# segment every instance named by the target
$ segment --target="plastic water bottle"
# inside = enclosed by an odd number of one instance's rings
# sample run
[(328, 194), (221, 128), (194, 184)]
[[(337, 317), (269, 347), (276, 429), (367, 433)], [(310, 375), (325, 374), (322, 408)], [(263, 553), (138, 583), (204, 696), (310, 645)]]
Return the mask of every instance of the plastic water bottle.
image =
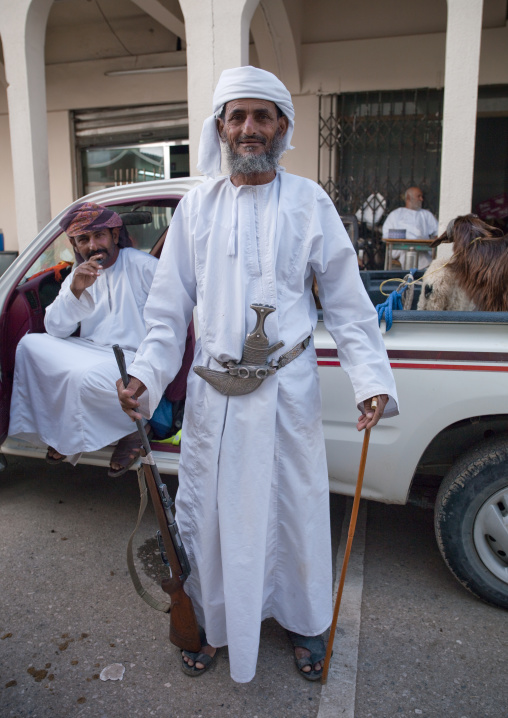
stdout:
[(409, 270), (413, 268), (418, 268), (418, 254), (414, 247), (410, 247), (407, 252), (405, 264), (405, 269)]

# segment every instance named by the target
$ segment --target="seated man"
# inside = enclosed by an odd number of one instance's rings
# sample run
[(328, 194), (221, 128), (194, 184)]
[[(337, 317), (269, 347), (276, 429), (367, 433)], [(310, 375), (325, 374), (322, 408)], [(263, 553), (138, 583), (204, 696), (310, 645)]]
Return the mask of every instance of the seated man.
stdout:
[[(423, 199), (423, 193), (419, 187), (411, 187), (405, 191), (405, 207), (400, 207), (389, 213), (383, 225), (382, 235), (383, 239), (389, 238), (391, 230), (406, 230), (406, 239), (427, 239), (437, 234), (438, 226), (437, 220), (429, 210), (422, 209)], [(418, 252), (418, 268), (422, 269), (428, 266), (432, 259), (432, 252)], [(404, 269), (412, 269), (405, 266), (406, 250), (392, 249), (392, 258), (398, 260)]]
[[(129, 363), (146, 334), (143, 310), (158, 262), (154, 257), (132, 248), (127, 233), (119, 214), (88, 201), (73, 208), (59, 222), (75, 249), (77, 265), (63, 283), (57, 298), (46, 310), (45, 321), (46, 334), (27, 334), (17, 346), (9, 435), (48, 445), (46, 458), (49, 463), (58, 463), (67, 458), (74, 465), (82, 452), (91, 452), (118, 441), (111, 458), (109, 476), (116, 477), (126, 472), (136, 459), (141, 445), (137, 433), (132, 431), (132, 423), (118, 404), (115, 382), (119, 374), (112, 347), (116, 343), (122, 347)], [(79, 336), (72, 336), (79, 327)]]

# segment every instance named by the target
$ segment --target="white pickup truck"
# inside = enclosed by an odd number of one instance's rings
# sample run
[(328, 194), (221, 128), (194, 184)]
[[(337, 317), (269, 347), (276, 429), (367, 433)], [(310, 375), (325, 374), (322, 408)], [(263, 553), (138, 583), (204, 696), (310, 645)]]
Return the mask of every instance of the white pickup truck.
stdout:
[[(447, 564), (462, 584), (482, 599), (508, 609), (508, 313), (422, 312), (415, 311), (395, 312), (393, 326), (384, 336), (398, 387), (401, 415), (381, 422), (372, 432), (362, 496), (379, 501), (402, 504), (412, 502), (435, 507), (436, 540)], [(58, 227), (58, 216), (41, 232), (0, 279), (0, 463), (5, 468), (9, 454), (43, 459), (47, 449), (7, 437), (15, 351), (18, 341), (26, 332), (42, 332), (45, 307), (53, 300), (74, 259), (69, 242)], [(320, 320), (315, 335), (323, 399), (323, 414), (331, 492), (354, 494), (362, 439), (355, 427), (358, 414), (349, 380), (340, 366), (333, 341)], [(188, 178), (115, 187), (94, 193), (86, 198), (124, 212), (130, 234), (140, 248), (159, 255), (172, 214), (181, 196), (202, 179)], [(178, 470), (179, 448), (154, 445), (154, 454), (160, 473), (176, 474)], [(81, 463), (108, 467), (111, 446), (81, 457)], [(363, 273), (364, 282), (375, 303), (379, 297), (378, 286), (385, 273)]]

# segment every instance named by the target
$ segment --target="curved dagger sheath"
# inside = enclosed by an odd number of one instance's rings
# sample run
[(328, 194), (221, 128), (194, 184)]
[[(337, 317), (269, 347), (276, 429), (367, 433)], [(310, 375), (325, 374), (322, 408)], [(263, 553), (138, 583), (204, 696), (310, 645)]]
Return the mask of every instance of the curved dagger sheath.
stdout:
[(271, 305), (251, 304), (250, 307), (256, 312), (257, 318), (256, 324), (252, 332), (247, 335), (245, 342), (241, 361), (237, 363), (233, 361), (218, 363), (227, 368), (225, 372), (213, 370), (203, 366), (195, 366), (194, 371), (223, 395), (244, 395), (250, 393), (260, 386), (263, 380), (277, 371), (274, 362), (267, 363), (268, 356), (284, 346), (284, 342), (280, 341), (270, 346), (268, 338), (264, 330), (265, 318), (276, 309)]

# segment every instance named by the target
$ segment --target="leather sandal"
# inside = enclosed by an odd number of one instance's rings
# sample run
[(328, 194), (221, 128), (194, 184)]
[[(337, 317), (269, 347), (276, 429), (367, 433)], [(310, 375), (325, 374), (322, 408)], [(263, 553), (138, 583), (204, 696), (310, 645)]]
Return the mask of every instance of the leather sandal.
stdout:
[[(187, 675), (194, 677), (201, 675), (211, 668), (217, 658), (218, 650), (217, 648), (213, 657), (201, 651), (196, 653), (183, 650), (181, 654), (181, 670)], [(205, 632), (203, 628), (199, 626), (199, 632), (202, 648), (209, 645), (207, 641)], [(190, 658), (194, 663), (193, 667), (184, 661), (184, 657)], [(196, 666), (197, 661), (202, 664), (203, 668), (198, 669)]]
[(67, 457), (66, 455), (62, 455), (58, 458), (53, 457), (50, 453), (51, 452), (61, 453), (57, 451), (57, 450), (50, 446), (48, 446), (47, 451), (45, 458), (46, 462), (51, 465), (55, 465), (60, 463), (64, 461)]
[[(314, 670), (314, 665), (319, 662), (324, 663), (326, 652), (326, 647), (324, 639), (322, 635), (315, 636), (311, 637), (303, 636), (294, 632), (288, 631), (289, 637), (294, 648), (300, 647), (310, 651), (310, 656), (305, 656), (301, 658), (295, 658), (295, 663), (300, 673), (306, 680), (315, 681), (321, 678), (323, 671), (323, 665), (319, 671)], [(311, 670), (306, 672), (302, 669), (307, 666), (310, 666)]]
[[(110, 468), (108, 472), (108, 477), (113, 478), (119, 477), (126, 473), (134, 464), (138, 460), (142, 443), (138, 432), (135, 431), (119, 440), (112, 454), (110, 461)], [(111, 467), (111, 463), (117, 463), (121, 465), (121, 469), (115, 470)], [(150, 429), (147, 434), (149, 440), (153, 434)], [(131, 458), (132, 453), (136, 454)]]

